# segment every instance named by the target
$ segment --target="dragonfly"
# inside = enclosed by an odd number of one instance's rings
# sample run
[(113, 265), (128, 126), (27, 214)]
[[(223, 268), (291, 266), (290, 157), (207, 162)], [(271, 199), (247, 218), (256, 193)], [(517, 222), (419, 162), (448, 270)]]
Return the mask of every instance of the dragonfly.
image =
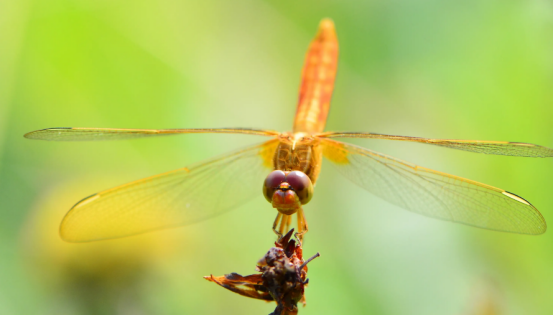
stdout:
[(262, 192), (267, 201), (278, 211), (272, 229), (281, 236), (290, 226), (295, 215), (300, 236), (307, 232), (308, 226), (303, 208), (313, 197), (315, 184), (320, 174), (323, 157), (336, 167), (349, 180), (373, 194), (397, 206), (426, 216), (491, 230), (534, 235), (545, 233), (547, 227), (545, 220), (538, 210), (527, 200), (506, 190), (420, 166), (358, 146), (335, 140), (339, 138), (364, 138), (414, 142), (478, 153), (527, 157), (553, 157), (553, 149), (528, 143), (496, 141), (437, 139), (363, 132), (324, 132), (337, 70), (339, 47), (333, 20), (323, 19), (307, 51), (302, 71), (299, 98), (292, 131), (288, 132), (243, 128), (167, 129), (60, 128), (42, 129), (25, 134), (25, 138), (54, 141), (87, 141), (132, 139), (182, 134), (207, 133), (240, 134), (268, 137), (265, 142), (190, 166), (142, 179), (94, 194), (81, 200), (70, 209), (61, 223), (60, 236), (68, 242), (84, 242), (129, 236), (150, 231), (191, 224), (219, 215), (244, 203)]

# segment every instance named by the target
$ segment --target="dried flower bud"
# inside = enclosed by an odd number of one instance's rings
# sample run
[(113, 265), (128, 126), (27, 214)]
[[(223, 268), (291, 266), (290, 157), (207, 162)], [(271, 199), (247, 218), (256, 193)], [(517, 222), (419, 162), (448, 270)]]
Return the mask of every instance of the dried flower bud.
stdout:
[(269, 301), (275, 301), (277, 304), (276, 310), (270, 315), (292, 315), (298, 313), (297, 303), (301, 302), (305, 305), (304, 289), (308, 282), (307, 275), (307, 263), (320, 255), (318, 253), (306, 261), (303, 260), (301, 242), (291, 239), (294, 229), (292, 229), (275, 243), (275, 247), (271, 248), (258, 262), (256, 268), (262, 274), (255, 274), (247, 276), (242, 276), (236, 273), (232, 273), (219, 277), (209, 276), (203, 277), (209, 281), (214, 282), (229, 290), (244, 296)]

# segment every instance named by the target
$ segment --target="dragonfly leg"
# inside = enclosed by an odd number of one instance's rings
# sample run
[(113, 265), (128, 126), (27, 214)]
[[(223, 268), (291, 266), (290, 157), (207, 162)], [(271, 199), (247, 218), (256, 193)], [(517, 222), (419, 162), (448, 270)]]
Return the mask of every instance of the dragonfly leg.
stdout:
[(289, 225), (288, 222), (290, 216), (288, 215), (283, 214), (280, 222), (279, 231), (282, 236), (286, 230), (285, 229), (286, 225)]
[[(289, 230), (292, 222), (292, 215), (286, 215), (279, 212), (273, 224), (273, 230), (278, 237), (280, 238), (283, 236), (285, 232)], [(302, 222), (301, 226), (305, 226), (306, 228), (306, 224)], [(300, 217), (298, 215), (298, 221)], [(300, 225), (299, 221), (297, 225)], [(299, 235), (301, 235), (305, 232), (303, 232)], [(304, 230), (306, 229), (302, 229), (302, 231)], [(302, 216), (303, 218), (303, 213)]]
[(280, 221), (283, 215), (282, 213), (278, 212), (277, 216), (273, 224), (273, 226), (272, 228), (275, 234), (277, 234), (277, 235), (279, 239), (283, 236), (281, 232), (280, 232), (276, 229), (279, 224)]
[(290, 215), (286, 215), (287, 219), (285, 223), (284, 232), (287, 233), (289, 231), (291, 223), (292, 223), (292, 216)]
[(301, 242), (303, 238), (303, 236), (308, 230), (308, 226), (304, 213), (303, 208), (300, 208), (297, 212), (297, 219), (298, 227), (298, 231), (296, 234), (296, 236), (300, 241)]

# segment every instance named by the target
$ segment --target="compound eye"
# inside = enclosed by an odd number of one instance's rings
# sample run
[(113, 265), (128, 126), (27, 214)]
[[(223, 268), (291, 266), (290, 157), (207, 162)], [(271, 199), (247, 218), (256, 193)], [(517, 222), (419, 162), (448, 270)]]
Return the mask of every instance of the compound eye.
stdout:
[(277, 188), (285, 180), (286, 176), (284, 172), (280, 170), (275, 170), (268, 175), (265, 181), (265, 186), (268, 188)]
[(301, 203), (304, 204), (308, 203), (312, 197), (313, 193), (313, 187), (310, 179), (307, 175), (302, 172), (298, 171), (292, 171), (286, 175), (285, 182), (289, 183), (293, 190), (295, 191), (299, 198)]
[(291, 171), (286, 175), (285, 180), (295, 191), (300, 191), (311, 185), (311, 181), (307, 175), (300, 171)]
[(267, 200), (267, 201), (272, 202), (272, 196), (276, 188), (278, 188), (282, 182), (284, 182), (286, 176), (284, 172), (279, 170), (275, 170), (269, 174), (265, 180), (263, 187), (263, 191), (264, 195)]

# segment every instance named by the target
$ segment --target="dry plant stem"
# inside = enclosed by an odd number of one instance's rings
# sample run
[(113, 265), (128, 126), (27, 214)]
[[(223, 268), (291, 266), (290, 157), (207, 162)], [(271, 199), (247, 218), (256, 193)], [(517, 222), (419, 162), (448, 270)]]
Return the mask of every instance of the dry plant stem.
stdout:
[[(320, 256), (319, 252), (305, 261), (302, 254), (302, 246), (299, 240), (292, 239), (294, 228), (285, 235), (280, 238), (275, 244), (257, 263), (256, 270), (261, 273), (246, 276), (242, 276), (238, 274), (234, 273), (219, 277), (209, 276), (204, 278), (240, 295), (267, 301), (275, 301), (277, 304), (275, 311), (269, 315), (294, 315), (298, 314), (298, 303), (305, 304), (304, 290), (308, 282), (307, 275), (307, 264), (315, 258)], [(288, 216), (283, 215), (275, 221), (275, 226), (278, 221), (285, 223), (289, 221)]]
[(320, 257), (320, 253), (318, 251), (317, 253), (304, 262), (300, 267), (300, 270), (304, 268), (308, 263), (315, 259), (315, 258)]

